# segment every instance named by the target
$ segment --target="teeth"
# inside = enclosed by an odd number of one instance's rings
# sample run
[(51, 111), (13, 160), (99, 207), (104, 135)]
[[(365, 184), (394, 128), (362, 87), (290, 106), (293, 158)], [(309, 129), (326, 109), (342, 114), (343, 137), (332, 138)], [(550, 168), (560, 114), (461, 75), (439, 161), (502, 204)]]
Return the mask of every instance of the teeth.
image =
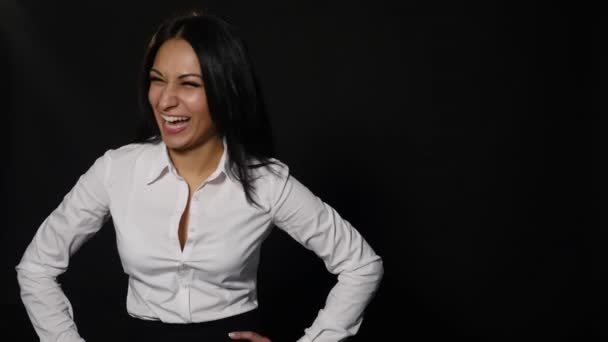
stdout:
[(187, 116), (174, 116), (162, 115), (161, 113), (161, 116), (165, 121), (173, 123), (173, 122), (184, 121), (188, 120), (190, 118)]

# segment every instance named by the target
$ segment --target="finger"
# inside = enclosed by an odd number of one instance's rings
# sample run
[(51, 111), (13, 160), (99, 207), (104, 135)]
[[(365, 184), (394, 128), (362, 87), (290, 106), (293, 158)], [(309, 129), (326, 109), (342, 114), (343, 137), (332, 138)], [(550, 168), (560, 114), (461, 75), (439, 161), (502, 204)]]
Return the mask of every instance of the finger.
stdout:
[(258, 336), (256, 336), (257, 334), (256, 333), (249, 331), (238, 331), (234, 332), (231, 332), (228, 334), (230, 338), (235, 339), (245, 339), (252, 340)]
[(271, 342), (269, 339), (254, 332), (250, 331), (234, 331), (236, 332), (231, 332), (228, 334), (231, 339), (243, 339), (248, 340), (252, 342)]

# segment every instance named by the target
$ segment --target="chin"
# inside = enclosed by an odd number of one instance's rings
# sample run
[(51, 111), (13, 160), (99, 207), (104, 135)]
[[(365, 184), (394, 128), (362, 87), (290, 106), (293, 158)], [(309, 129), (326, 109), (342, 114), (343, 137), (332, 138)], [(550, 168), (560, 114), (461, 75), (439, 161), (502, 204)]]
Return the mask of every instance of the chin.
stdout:
[(182, 136), (162, 136), (162, 139), (165, 145), (170, 149), (177, 151), (185, 151), (196, 148), (209, 142), (214, 139), (220, 137), (216, 134), (203, 135), (197, 138), (194, 135), (186, 134)]
[(168, 142), (165, 141), (165, 144), (169, 149), (177, 151), (186, 151), (192, 148), (189, 144), (180, 143), (176, 143)]
[(191, 144), (188, 143), (187, 139), (177, 139), (174, 137), (168, 137), (162, 136), (162, 139), (165, 145), (169, 148), (175, 150), (185, 150), (189, 148)]

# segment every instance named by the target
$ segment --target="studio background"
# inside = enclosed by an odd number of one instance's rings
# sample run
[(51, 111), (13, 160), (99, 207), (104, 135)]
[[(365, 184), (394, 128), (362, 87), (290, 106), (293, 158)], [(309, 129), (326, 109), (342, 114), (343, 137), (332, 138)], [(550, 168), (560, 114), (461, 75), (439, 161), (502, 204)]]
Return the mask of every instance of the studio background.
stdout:
[[(385, 276), (355, 341), (428, 341), (443, 340), (508, 341), (530, 339), (577, 342), (607, 336), (600, 292), (604, 275), (595, 210), (599, 209), (599, 120), (594, 115), (602, 108), (598, 99), (604, 89), (599, 77), (603, 11), (599, 8), (568, 7), (539, 3), (423, 1), (364, 2), (199, 1), (129, 2), (125, 1), (55, 2), (3, 0), (0, 4), (0, 60), (2, 67), (3, 134), (1, 259), (3, 292), (1, 303), (5, 328), (20, 341), (37, 340), (20, 298), (14, 269), (38, 227), (98, 156), (108, 149), (133, 142), (137, 112), (137, 76), (147, 41), (162, 18), (191, 4), (221, 16), (239, 28), (248, 43), (270, 113), (278, 158), (290, 166), (293, 175), (355, 226), (384, 260)], [(264, 244), (259, 279), (259, 302), (274, 341), (294, 341), (316, 316), (336, 278), (326, 272), (321, 261), (277, 229)], [(77, 253), (60, 281), (73, 306), (79, 331), (89, 341), (104, 341), (126, 320), (126, 282), (117, 253), (111, 221)]]

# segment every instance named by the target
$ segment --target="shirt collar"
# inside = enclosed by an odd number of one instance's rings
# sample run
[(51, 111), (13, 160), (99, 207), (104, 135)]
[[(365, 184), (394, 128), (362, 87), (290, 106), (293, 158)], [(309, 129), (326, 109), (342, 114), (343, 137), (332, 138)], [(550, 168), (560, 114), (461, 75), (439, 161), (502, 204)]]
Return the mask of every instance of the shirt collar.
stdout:
[[(162, 140), (154, 147), (154, 153), (153, 160), (150, 167), (150, 170), (146, 179), (146, 183), (149, 185), (155, 182), (170, 172), (177, 176), (178, 176), (177, 172), (171, 160), (166, 146)], [(228, 176), (227, 172), (228, 158), (228, 149), (226, 139), (224, 136), (222, 140), (224, 150), (218, 166), (211, 175), (207, 178), (207, 182), (211, 181), (222, 175), (224, 176)]]

